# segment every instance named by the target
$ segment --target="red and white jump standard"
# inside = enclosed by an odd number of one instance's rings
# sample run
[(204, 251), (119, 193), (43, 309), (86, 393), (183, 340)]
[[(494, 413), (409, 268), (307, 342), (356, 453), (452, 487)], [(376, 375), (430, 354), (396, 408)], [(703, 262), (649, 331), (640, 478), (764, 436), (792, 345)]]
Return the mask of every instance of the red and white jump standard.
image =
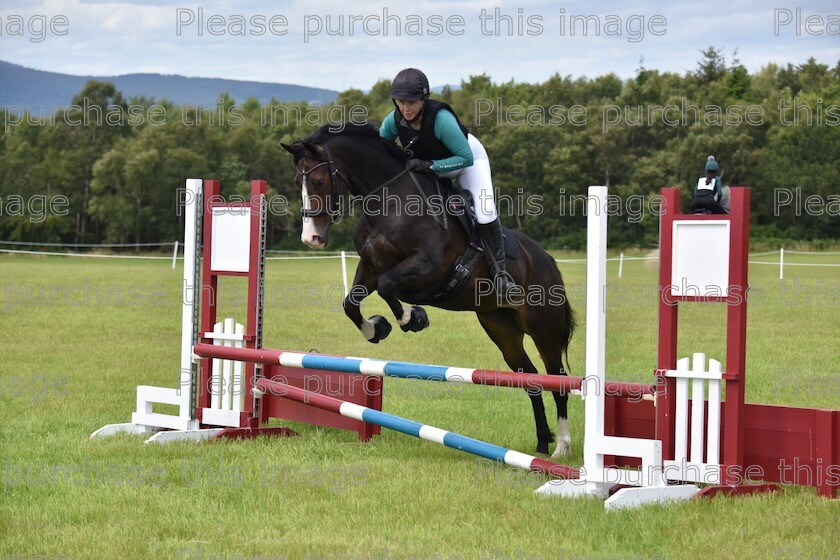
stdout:
[[(219, 348), (257, 349), (262, 346), (263, 296), (265, 276), (266, 181), (252, 181), (251, 198), (245, 202), (225, 202), (221, 195), (219, 180), (188, 179), (184, 193), (185, 228), (182, 297), (182, 325), (179, 388), (137, 386), (137, 406), (130, 423), (107, 425), (93, 433), (93, 437), (125, 432), (149, 435), (146, 443), (179, 440), (200, 440), (215, 437), (250, 437), (261, 434), (296, 435), (287, 428), (261, 428), (270, 417), (356, 431), (364, 442), (379, 432), (379, 426), (343, 417), (285, 399), (271, 398), (260, 399), (254, 390), (257, 371), (255, 364), (208, 358), (196, 362), (193, 348), (196, 343), (214, 344)], [(288, 370), (271, 370), (271, 374), (282, 373), (289, 384), (302, 387), (318, 385), (323, 390), (349, 401), (376, 409), (381, 408), (382, 387), (380, 378), (354, 376), (342, 373)], [(246, 325), (236, 324), (232, 318), (217, 322), (217, 305), (225, 299), (219, 284), (220, 277), (238, 277), (247, 283)], [(153, 411), (154, 405), (177, 405), (178, 414), (165, 414)]]

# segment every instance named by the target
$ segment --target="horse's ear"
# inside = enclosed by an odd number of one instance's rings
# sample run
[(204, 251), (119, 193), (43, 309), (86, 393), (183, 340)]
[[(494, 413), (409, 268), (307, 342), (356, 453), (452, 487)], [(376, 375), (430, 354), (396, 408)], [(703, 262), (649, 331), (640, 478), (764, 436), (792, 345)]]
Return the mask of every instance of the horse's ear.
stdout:
[(302, 142), (302, 146), (304, 147), (306, 151), (312, 155), (317, 158), (321, 158), (321, 153), (317, 145), (307, 142)]
[(281, 142), (281, 146), (288, 152), (294, 155), (298, 155), (304, 148), (303, 144), (299, 142), (294, 142), (291, 146)]

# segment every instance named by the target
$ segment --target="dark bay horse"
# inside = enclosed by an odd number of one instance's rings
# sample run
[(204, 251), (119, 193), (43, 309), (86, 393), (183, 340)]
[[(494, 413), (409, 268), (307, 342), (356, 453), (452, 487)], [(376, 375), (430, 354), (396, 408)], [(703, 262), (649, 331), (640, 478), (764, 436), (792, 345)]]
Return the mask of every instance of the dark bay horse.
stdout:
[[(500, 301), (492, 288), (491, 272), (484, 258), (479, 258), (467, 286), (453, 294), (431, 298), (429, 290), (443, 278), (466, 249), (469, 238), (464, 228), (450, 215), (446, 229), (441, 225), (442, 201), (434, 198), (438, 190), (433, 176), (405, 171), (406, 156), (394, 143), (381, 140), (374, 126), (346, 124), (338, 133), (323, 127), (305, 139), (283, 147), (293, 155), (303, 202), (303, 243), (322, 250), (328, 243), (330, 226), (350, 198), (354, 199), (362, 213), (353, 238), (360, 259), (351, 290), (343, 304), (345, 312), (369, 342), (379, 342), (391, 332), (391, 326), (382, 315), (364, 319), (360, 307), (361, 301), (374, 290), (386, 301), (403, 331), (419, 331), (429, 325), (426, 313), (416, 305), (425, 304), (451, 310), (475, 312), (482, 327), (501, 352), (511, 370), (538, 373), (523, 346), (524, 334), (531, 336), (549, 374), (566, 374), (563, 361), (574, 327), (573, 313), (566, 297), (562, 276), (554, 259), (523, 233), (513, 232), (520, 258), (507, 259), (507, 270), (522, 289), (523, 297), (515, 302)], [(547, 454), (554, 438), (547, 421), (540, 389), (528, 389), (536, 424), (537, 452)], [(558, 414), (555, 456), (568, 454), (571, 440), (567, 424), (567, 395), (553, 392)]]

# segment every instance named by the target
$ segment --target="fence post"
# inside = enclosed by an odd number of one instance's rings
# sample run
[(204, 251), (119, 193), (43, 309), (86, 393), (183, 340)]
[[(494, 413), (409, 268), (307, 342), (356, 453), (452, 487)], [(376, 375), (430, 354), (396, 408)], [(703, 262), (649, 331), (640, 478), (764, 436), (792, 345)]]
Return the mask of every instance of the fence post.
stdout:
[(342, 277), (343, 282), (344, 294), (345, 299), (349, 294), (347, 276), (346, 251), (342, 250), (341, 253)]
[(784, 249), (782, 246), (780, 249), (780, 264), (779, 275), (779, 279), (782, 280), (784, 279)]

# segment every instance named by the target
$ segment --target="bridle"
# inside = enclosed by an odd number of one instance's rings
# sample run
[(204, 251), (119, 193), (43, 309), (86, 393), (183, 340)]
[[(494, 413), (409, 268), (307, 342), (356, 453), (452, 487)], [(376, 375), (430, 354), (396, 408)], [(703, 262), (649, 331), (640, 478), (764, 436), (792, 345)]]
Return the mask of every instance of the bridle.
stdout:
[(301, 208), (301, 215), (305, 218), (313, 218), (328, 215), (333, 223), (337, 222), (341, 214), (341, 209), (338, 201), (339, 196), (336, 177), (340, 177), (345, 183), (349, 193), (351, 185), (346, 175), (335, 166), (327, 144), (321, 145), (327, 159), (317, 164), (307, 171), (303, 171), (299, 168), (296, 168), (296, 175), (302, 176), (302, 182), (304, 187), (306, 187), (306, 181), (308, 176), (315, 170), (328, 165), (331, 178), (332, 199), (335, 204), (335, 208), (327, 208), (325, 203), (322, 208), (314, 210), (313, 209)]

